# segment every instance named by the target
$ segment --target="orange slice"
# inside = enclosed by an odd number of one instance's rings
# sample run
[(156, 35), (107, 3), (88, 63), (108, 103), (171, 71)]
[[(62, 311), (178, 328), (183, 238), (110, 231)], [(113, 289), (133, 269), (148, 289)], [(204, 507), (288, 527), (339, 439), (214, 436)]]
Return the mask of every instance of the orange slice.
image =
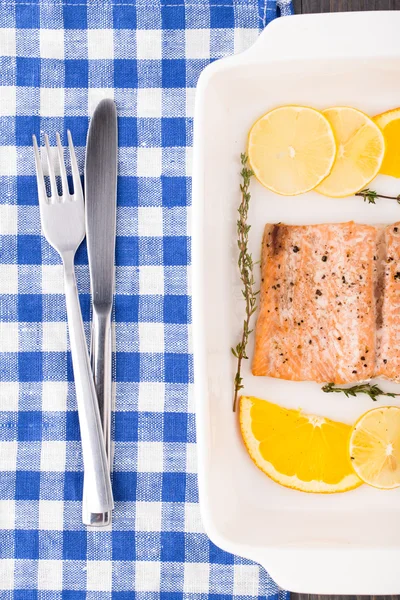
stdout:
[(362, 482), (353, 471), (348, 451), (351, 426), (333, 421), (319, 416), (303, 414), (300, 410), (287, 409), (259, 398), (242, 396), (240, 402), (240, 427), (244, 442), (253, 461), (270, 478), (284, 486), (306, 492), (327, 493), (343, 492), (358, 487)]

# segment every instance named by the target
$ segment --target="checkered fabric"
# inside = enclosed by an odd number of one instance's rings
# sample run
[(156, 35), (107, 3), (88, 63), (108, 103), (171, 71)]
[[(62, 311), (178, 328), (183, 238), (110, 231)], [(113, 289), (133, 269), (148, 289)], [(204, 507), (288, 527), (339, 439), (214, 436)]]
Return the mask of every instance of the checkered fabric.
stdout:
[[(0, 0), (0, 329), (0, 600), (67, 599), (202, 600), (206, 598), (252, 598), (285, 596), (258, 565), (223, 552), (208, 540), (201, 523), (198, 504), (190, 322), (190, 215), (192, 122), (195, 87), (200, 71), (213, 60), (248, 48), (269, 20), (292, 9), (286, 0), (277, 7), (274, 0), (37, 0), (20, 1)], [(86, 530), (81, 523), (82, 463), (60, 258), (41, 235), (31, 136), (46, 131), (55, 144), (55, 132), (71, 129), (82, 171), (89, 113), (101, 98), (114, 97), (119, 113), (119, 162), (116, 267), (114, 382), (115, 402), (112, 435), (115, 444), (113, 486), (116, 503), (112, 527), (101, 530)], [(76, 272), (86, 330), (89, 335), (90, 305), (87, 253), (84, 243), (76, 255)]]

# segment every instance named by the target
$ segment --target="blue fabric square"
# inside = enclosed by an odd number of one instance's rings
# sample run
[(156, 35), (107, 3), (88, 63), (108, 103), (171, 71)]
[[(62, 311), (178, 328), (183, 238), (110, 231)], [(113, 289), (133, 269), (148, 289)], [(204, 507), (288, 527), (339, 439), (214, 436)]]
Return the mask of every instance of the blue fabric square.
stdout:
[(219, 6), (215, 5), (210, 5), (210, 28), (233, 28), (235, 24), (235, 18), (234, 9), (233, 5), (229, 7), (227, 2), (225, 2), (224, 5)]
[(39, 558), (39, 530), (15, 530), (15, 557), (18, 559), (28, 559), (33, 560)]
[(185, 236), (171, 236), (169, 237), (164, 237), (163, 240), (164, 260), (164, 264), (169, 266), (172, 265), (184, 265), (188, 264), (188, 238)]
[(15, 24), (18, 29), (37, 29), (40, 25), (40, 21), (39, 4), (30, 3), (32, 4), (24, 3), (17, 3), (15, 7)]
[(113, 560), (135, 560), (136, 556), (135, 541), (135, 536), (134, 532), (130, 531), (113, 531), (113, 539), (112, 556)]
[(187, 442), (187, 423), (188, 417), (187, 413), (166, 412), (164, 415), (164, 442)]
[(31, 471), (17, 470), (16, 474), (15, 485), (15, 500), (39, 500), (40, 494), (40, 472), (36, 471)]
[(118, 176), (117, 193), (117, 202), (118, 206), (138, 206), (138, 181), (137, 177), (123, 176)]
[(137, 237), (125, 237), (117, 236), (116, 245), (116, 260), (118, 265), (123, 266), (129, 266), (127, 265), (137, 266), (139, 263), (139, 241)]
[(14, 591), (13, 600), (37, 600), (38, 598), (38, 590), (32, 589), (17, 589), (15, 590)]
[[(39, 141), (40, 138), (40, 116), (17, 116), (15, 119), (15, 139), (17, 146), (30, 146), (32, 143), (32, 136), (34, 133)], [(37, 189), (36, 189), (34, 197), (37, 197)]]
[(164, 353), (165, 377), (165, 381), (168, 383), (189, 383), (189, 358), (188, 354), (180, 354)]
[(18, 235), (17, 243), (18, 263), (21, 264), (34, 264), (38, 265), (42, 263), (41, 246), (41, 237), (38, 235)]
[(164, 297), (164, 319), (163, 319), (165, 323), (180, 323), (184, 324), (188, 322), (188, 297), (180, 295), (168, 295)]
[[(41, 62), (39, 58), (30, 58), (16, 57), (16, 82), (18, 86), (35, 87), (40, 87)], [(9, 83), (8, 85), (13, 85)]]
[(79, 3), (76, 4), (70, 3), (66, 4), (63, 4), (63, 8), (64, 28), (76, 30), (81, 29), (87, 29), (87, 9), (85, 4)]
[(162, 185), (162, 200), (163, 206), (169, 207), (178, 206), (185, 206), (187, 202), (187, 177), (161, 177)]
[(185, 534), (182, 532), (161, 532), (161, 560), (167, 562), (185, 562)]
[(138, 440), (138, 412), (121, 412), (117, 411), (115, 414), (115, 441), (124, 442), (132, 442)]
[(86, 560), (87, 556), (87, 536), (86, 531), (68, 531), (64, 530), (63, 535), (63, 560)]
[(137, 352), (117, 352), (116, 359), (116, 380), (120, 382), (136, 382), (140, 381), (140, 354)]
[(186, 87), (186, 64), (184, 60), (174, 59), (162, 59), (162, 88), (182, 88)]
[(130, 59), (114, 59), (114, 86), (117, 88), (133, 88), (137, 87), (138, 83), (138, 79), (137, 64), (136, 60)]
[(138, 237), (139, 245), (139, 265), (163, 265), (163, 245), (161, 237)]
[(121, 295), (119, 294), (115, 296), (114, 304), (115, 306), (115, 322), (137, 322), (139, 317), (139, 295)]
[(62, 600), (89, 600), (89, 595), (85, 592), (87, 591), (72, 590), (68, 590), (64, 589), (61, 593), (62, 593)]
[(42, 411), (19, 411), (18, 418), (18, 441), (40, 441), (42, 438)]
[[(65, 88), (84, 88), (88, 86), (88, 61), (80, 59), (80, 60), (70, 59), (65, 61)], [(75, 138), (75, 132), (73, 137)], [(76, 144), (75, 139), (74, 144)]]
[(115, 29), (130, 29), (134, 30), (136, 27), (136, 6), (133, 4), (126, 4), (120, 3), (113, 6), (113, 25)]
[(162, 501), (167, 502), (185, 502), (186, 478), (186, 473), (163, 473), (162, 490)]
[(3, 146), (14, 146), (16, 143), (16, 135), (15, 118), (6, 116), (0, 116), (0, 128), (2, 135), (1, 141)]
[(123, 147), (125, 146), (129, 147), (133, 146), (137, 146), (138, 141), (137, 124), (137, 118), (133, 117), (120, 117), (118, 121), (118, 142), (119, 146)]
[(157, 88), (162, 86), (162, 63), (163, 61), (148, 59), (144, 59), (137, 62), (137, 88)]
[(186, 123), (185, 119), (181, 118), (163, 118), (161, 122), (162, 130), (162, 147), (181, 146), (186, 146)]
[(162, 29), (185, 29), (185, 7), (182, 3), (182, 5), (170, 6), (172, 5), (162, 6), (161, 11)]
[[(64, 140), (68, 139), (67, 138), (67, 131), (68, 129), (72, 132), (73, 136), (73, 142), (75, 147), (86, 146), (86, 141), (88, 129), (89, 121), (88, 117), (76, 116), (67, 116), (64, 120)], [(70, 184), (70, 190), (72, 187)]]
[(127, 472), (115, 471), (113, 477), (113, 489), (114, 497), (115, 501), (136, 501), (137, 472)]
[(74, 410), (72, 411), (70, 410), (66, 412), (66, 441), (80, 441), (80, 432), (79, 423), (78, 412)]
[(42, 322), (42, 294), (20, 294), (18, 297), (18, 320), (22, 322)]
[(43, 377), (43, 368), (42, 370), (43, 357), (41, 352), (20, 352), (18, 355), (18, 377), (21, 382), (36, 381), (42, 381)]
[[(2, 529), (4, 530), (0, 530), (0, 560), (8, 559), (12, 559), (14, 556), (14, 532), (11, 530), (6, 530)], [(1, 594), (0, 596), (0, 600), (2, 600)]]
[(83, 486), (83, 472), (67, 471), (64, 477), (64, 496), (65, 500), (77, 501), (81, 502), (82, 498)]

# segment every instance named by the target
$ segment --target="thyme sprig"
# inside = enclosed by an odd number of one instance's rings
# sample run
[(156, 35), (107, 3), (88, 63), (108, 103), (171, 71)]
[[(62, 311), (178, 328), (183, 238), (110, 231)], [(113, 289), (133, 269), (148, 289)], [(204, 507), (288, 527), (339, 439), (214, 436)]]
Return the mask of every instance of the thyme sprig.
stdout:
[(343, 392), (347, 397), (353, 396), (354, 397), (358, 394), (367, 394), (374, 401), (376, 401), (378, 396), (396, 397), (400, 395), (395, 393), (387, 392), (380, 389), (376, 384), (364, 383), (352, 386), (348, 388), (342, 387), (336, 387), (334, 383), (328, 383), (322, 387), (322, 391), (329, 393), (339, 393)]
[(248, 241), (250, 226), (247, 222), (248, 213), (251, 196), (249, 191), (251, 178), (254, 172), (248, 166), (248, 156), (242, 152), (241, 157), (242, 170), (241, 171), (242, 183), (240, 184), (241, 198), (240, 204), (238, 208), (237, 232), (238, 238), (237, 243), (239, 251), (238, 264), (241, 279), (243, 286), (242, 292), (245, 302), (245, 309), (246, 315), (243, 324), (243, 329), (241, 339), (238, 343), (235, 348), (231, 347), (231, 352), (237, 359), (237, 367), (234, 382), (234, 390), (233, 411), (235, 411), (237, 403), (239, 391), (243, 388), (243, 379), (241, 375), (241, 367), (243, 359), (248, 359), (246, 351), (249, 336), (253, 330), (249, 328), (252, 315), (256, 312), (256, 298), (259, 291), (254, 291), (255, 280), (254, 279), (253, 269), (254, 263), (248, 247)]
[(361, 197), (363, 198), (365, 202), (372, 204), (376, 204), (376, 199), (379, 198), (389, 199), (396, 200), (400, 205), (400, 195), (396, 196), (391, 196), (380, 194), (375, 191), (368, 188), (367, 188), (355, 194), (355, 196)]

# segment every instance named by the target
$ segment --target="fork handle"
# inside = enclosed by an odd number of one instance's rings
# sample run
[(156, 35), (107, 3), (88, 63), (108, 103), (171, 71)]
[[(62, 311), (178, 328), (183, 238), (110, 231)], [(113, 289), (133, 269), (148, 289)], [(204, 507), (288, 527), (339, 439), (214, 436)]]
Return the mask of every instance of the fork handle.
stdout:
[(70, 343), (75, 383), (80, 427), (84, 468), (87, 490), (87, 508), (93, 513), (103, 513), (113, 509), (113, 498), (108, 464), (94, 382), (92, 374), (77, 289), (73, 261), (74, 257), (68, 255), (64, 260), (64, 281)]

